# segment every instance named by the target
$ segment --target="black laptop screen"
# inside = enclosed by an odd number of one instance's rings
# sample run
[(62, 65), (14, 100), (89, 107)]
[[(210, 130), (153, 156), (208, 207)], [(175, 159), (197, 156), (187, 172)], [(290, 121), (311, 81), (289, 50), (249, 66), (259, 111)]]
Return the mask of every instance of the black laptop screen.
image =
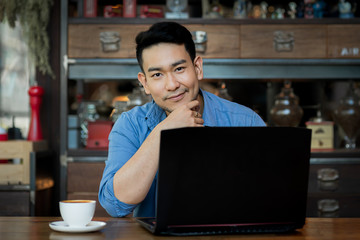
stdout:
[(216, 128), (188, 128), (168, 130), (162, 132), (158, 186), (157, 218), (158, 224), (167, 226), (190, 225), (260, 223), (291, 222), (304, 222), (306, 209), (307, 187), (310, 152), (310, 144), (311, 130), (296, 128), (241, 127)]

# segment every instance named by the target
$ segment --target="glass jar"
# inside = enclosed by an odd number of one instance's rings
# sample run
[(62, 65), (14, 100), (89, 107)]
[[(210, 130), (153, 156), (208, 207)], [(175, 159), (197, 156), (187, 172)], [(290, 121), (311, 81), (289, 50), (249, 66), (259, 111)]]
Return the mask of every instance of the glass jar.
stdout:
[(111, 113), (110, 115), (110, 119), (114, 122), (116, 122), (116, 121), (123, 112), (127, 111), (127, 101), (116, 101), (114, 104), (114, 108)]
[(339, 125), (344, 132), (345, 148), (352, 149), (356, 148), (356, 137), (358, 136), (360, 129), (360, 106), (359, 99), (355, 93), (353, 85), (351, 83), (346, 96), (340, 100), (339, 104), (334, 111), (334, 119), (338, 126)]
[(150, 101), (151, 101), (151, 96), (146, 94), (144, 88), (139, 84), (138, 86), (133, 89), (132, 93), (128, 95), (128, 100), (129, 98), (127, 109), (129, 110), (136, 106), (140, 106)]
[(275, 126), (297, 127), (299, 124), (303, 115), (303, 111), (299, 104), (299, 98), (295, 95), (291, 86), (291, 81), (285, 81), (284, 86), (279, 94), (275, 97), (275, 103), (273, 107), (270, 111), (270, 116), (272, 121)]

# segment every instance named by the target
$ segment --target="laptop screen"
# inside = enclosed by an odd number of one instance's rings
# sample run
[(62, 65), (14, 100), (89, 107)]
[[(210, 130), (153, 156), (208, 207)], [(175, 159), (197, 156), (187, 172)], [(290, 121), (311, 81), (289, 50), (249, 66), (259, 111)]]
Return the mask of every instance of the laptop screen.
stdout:
[(161, 139), (157, 199), (156, 220), (159, 228), (167, 228), (171, 226), (188, 225), (254, 224), (285, 223), (294, 223), (302, 226), (305, 220), (310, 149), (311, 130), (299, 128), (275, 127), (206, 127), (204, 128), (184, 128), (161, 131)]

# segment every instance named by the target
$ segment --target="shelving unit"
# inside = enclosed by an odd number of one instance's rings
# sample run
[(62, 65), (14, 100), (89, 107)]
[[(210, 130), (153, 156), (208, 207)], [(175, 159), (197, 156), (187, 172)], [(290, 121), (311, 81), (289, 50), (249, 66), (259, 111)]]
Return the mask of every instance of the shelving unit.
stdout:
[[(33, 216), (37, 215), (48, 214), (51, 193), (51, 189), (54, 184), (52, 177), (41, 173), (41, 165), (46, 166), (48, 165), (43, 163), (51, 154), (48, 149), (46, 141), (36, 141), (36, 142), (19, 140), (0, 141), (0, 159), (9, 159), (10, 163), (2, 163), (0, 166), (0, 211), (2, 215), (14, 215)], [(16, 159), (20, 162), (16, 163), (14, 159)]]
[[(239, 32), (239, 52), (238, 57), (226, 58), (213, 57), (209, 58), (204, 55), (204, 66), (205, 78), (213, 80), (253, 81), (265, 81), (270, 82), (274, 80), (285, 79), (317, 81), (332, 81), (353, 79), (360, 80), (360, 53), (346, 56), (334, 55), (334, 46), (338, 46), (345, 48), (360, 48), (360, 19), (286, 19), (282, 20), (256, 19), (211, 19), (191, 18), (176, 21), (189, 27), (212, 28), (219, 25), (235, 29)], [(82, 149), (67, 149), (66, 141), (68, 105), (67, 98), (68, 80), (101, 81), (126, 81), (135, 79), (139, 70), (135, 57), (131, 56), (113, 57), (70, 57), (69, 52), (69, 37), (68, 32), (69, 26), (80, 26), (93, 27), (94, 31), (89, 32), (91, 39), (99, 37), (95, 33), (97, 28), (107, 27), (111, 30), (120, 29), (124, 26), (147, 26), (165, 19), (150, 19), (100, 18), (67, 18), (67, 1), (63, 0), (62, 5), (61, 60), (63, 67), (61, 74), (61, 147), (61, 179), (62, 199), (67, 198), (67, 163), (101, 163), (106, 160), (107, 151), (98, 151)], [(251, 41), (245, 45), (249, 47), (253, 38), (243, 31), (244, 25), (249, 31), (256, 27), (264, 30), (267, 35), (262, 36), (260, 29), (255, 39), (258, 44), (265, 44), (262, 40), (273, 33), (266, 29), (274, 29), (278, 27), (286, 31), (297, 31), (300, 36), (299, 40), (295, 39), (295, 44), (303, 43), (305, 47), (299, 52), (299, 56), (293, 57), (289, 53), (277, 55), (270, 53), (270, 57), (242, 57), (242, 48), (246, 39)], [(311, 165), (314, 169), (322, 164), (326, 166), (330, 164), (351, 166), (360, 164), (360, 150), (348, 151), (338, 149), (332, 152), (313, 152), (311, 158)], [(343, 34), (337, 38), (335, 30), (342, 26), (352, 28), (350, 38)], [(319, 36), (312, 30), (315, 26), (321, 30), (321, 41), (308, 41), (307, 30), (311, 29), (314, 40)], [(302, 57), (303, 51), (312, 51), (316, 48), (321, 49), (319, 55), (312, 57)], [(276, 94), (275, 89), (269, 86), (267, 92), (267, 101), (271, 102)], [(360, 199), (357, 193), (353, 196)], [(271, 38), (271, 48), (273, 43)], [(337, 49), (337, 53), (341, 50)]]

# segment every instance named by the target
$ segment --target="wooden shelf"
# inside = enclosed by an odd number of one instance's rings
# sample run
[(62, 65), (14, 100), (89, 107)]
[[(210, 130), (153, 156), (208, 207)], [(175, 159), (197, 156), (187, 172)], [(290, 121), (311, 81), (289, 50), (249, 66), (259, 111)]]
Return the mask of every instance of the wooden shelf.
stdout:
[(360, 158), (360, 150), (359, 148), (357, 149), (335, 149), (331, 151), (313, 151), (311, 154), (312, 157), (323, 157), (321, 158), (328, 157), (333, 157), (331, 158), (339, 157), (343, 157)]
[(69, 24), (152, 24), (157, 22), (170, 21), (175, 21), (182, 24), (225, 24), (229, 25), (234, 24), (234, 25), (241, 24), (360, 24), (360, 18), (345, 19), (335, 18), (311, 19), (252, 19), (212, 19), (200, 18), (178, 19), (151, 18), (112, 18), (96, 17), (94, 18), (69, 18), (68, 21)]

